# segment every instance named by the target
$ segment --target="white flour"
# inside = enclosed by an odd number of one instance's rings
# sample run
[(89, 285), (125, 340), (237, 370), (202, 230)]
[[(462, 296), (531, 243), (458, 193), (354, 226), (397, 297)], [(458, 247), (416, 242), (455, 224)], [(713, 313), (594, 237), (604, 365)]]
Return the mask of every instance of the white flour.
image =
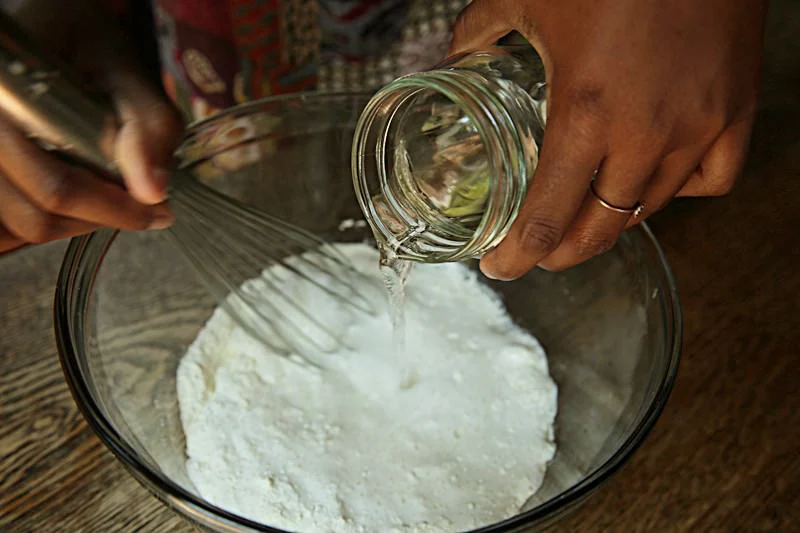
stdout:
[[(187, 472), (201, 495), (221, 507), (267, 525), (302, 532), (455, 531), (476, 528), (513, 516), (541, 485), (547, 462), (554, 456), (553, 424), (556, 412), (557, 388), (549, 376), (545, 354), (536, 339), (512, 324), (499, 299), (466, 267), (456, 264), (416, 267), (407, 285), (405, 353), (396, 354), (375, 250), (363, 244), (337, 245), (357, 268), (375, 281), (362, 289), (378, 302), (379, 316), (357, 315), (318, 292), (287, 288), (340, 332), (352, 350), (320, 355), (330, 368), (320, 371), (294, 364), (272, 354), (233, 325), (224, 313), (216, 311), (179, 365), (177, 388), (188, 453)], [(258, 290), (260, 279), (247, 282)]]

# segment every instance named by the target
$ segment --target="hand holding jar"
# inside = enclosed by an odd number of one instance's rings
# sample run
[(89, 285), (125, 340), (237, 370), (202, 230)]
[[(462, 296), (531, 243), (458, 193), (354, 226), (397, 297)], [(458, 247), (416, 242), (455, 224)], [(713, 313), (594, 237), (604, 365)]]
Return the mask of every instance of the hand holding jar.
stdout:
[(667, 1), (633, 0), (474, 0), (462, 13), (455, 25), (451, 53), (485, 48), (514, 29), (533, 44), (542, 57), (547, 79), (547, 123), (536, 170), (517, 218), (500, 244), (481, 258), (481, 269), (492, 278), (514, 279), (535, 266), (560, 271), (612, 248), (622, 230), (647, 218), (678, 196), (717, 196), (729, 192), (744, 162), (755, 111), (766, 6), (766, 0), (671, 0)]

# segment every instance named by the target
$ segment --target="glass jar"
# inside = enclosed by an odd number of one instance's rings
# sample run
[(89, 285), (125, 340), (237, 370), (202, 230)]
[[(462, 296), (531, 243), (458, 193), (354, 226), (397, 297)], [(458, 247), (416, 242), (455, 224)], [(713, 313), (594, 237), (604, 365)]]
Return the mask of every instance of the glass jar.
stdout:
[(497, 245), (507, 233), (523, 202), (529, 181), (536, 167), (546, 118), (544, 68), (538, 55), (529, 45), (494, 48), (453, 57), (431, 70), (406, 75), (390, 83), (375, 94), (364, 109), (356, 126), (352, 156), (353, 181), (358, 201), (381, 247), (395, 258), (429, 263), (478, 258)]

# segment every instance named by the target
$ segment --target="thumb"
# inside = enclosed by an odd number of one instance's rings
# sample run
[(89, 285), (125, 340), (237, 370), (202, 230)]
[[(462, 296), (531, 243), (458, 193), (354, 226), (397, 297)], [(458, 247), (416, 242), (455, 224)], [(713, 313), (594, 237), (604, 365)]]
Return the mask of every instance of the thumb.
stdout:
[(509, 8), (506, 4), (511, 0), (474, 0), (461, 11), (454, 24), (449, 55), (487, 47), (491, 45), (514, 29), (504, 18), (504, 14), (510, 12)]
[(182, 125), (177, 111), (161, 93), (142, 76), (130, 70), (119, 70), (108, 74), (107, 82), (121, 124), (114, 144), (114, 158), (123, 174), (128, 191), (139, 203), (156, 204), (164, 201), (169, 180), (172, 156), (181, 138)]

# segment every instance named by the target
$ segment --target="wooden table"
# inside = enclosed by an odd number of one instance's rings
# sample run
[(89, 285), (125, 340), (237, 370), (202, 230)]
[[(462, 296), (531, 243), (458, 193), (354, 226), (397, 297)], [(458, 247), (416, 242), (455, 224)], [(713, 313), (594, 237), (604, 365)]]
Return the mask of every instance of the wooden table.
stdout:
[[(651, 221), (673, 266), (682, 295), (686, 324), (685, 351), (677, 383), (666, 411), (641, 449), (612, 481), (556, 531), (698, 531), (800, 531), (800, 223), (800, 4), (795, 0), (775, 1), (770, 19), (763, 102), (745, 175), (734, 193), (724, 199), (679, 201)], [(50, 313), (54, 281), (65, 245), (58, 243), (25, 250), (0, 259), (0, 507), (0, 531), (190, 531), (189, 526), (153, 498), (131, 478), (86, 426), (67, 390), (55, 352)]]

